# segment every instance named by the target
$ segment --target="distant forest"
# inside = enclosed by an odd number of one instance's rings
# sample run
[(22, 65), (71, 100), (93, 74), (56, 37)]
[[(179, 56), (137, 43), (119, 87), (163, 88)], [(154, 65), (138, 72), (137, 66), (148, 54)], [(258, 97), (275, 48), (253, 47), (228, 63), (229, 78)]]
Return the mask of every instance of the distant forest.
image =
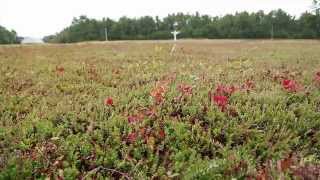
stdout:
[(222, 17), (212, 17), (208, 15), (201, 15), (198, 13), (192, 15), (180, 13), (169, 15), (163, 18), (146, 16), (138, 18), (134, 18), (122, 17), (117, 21), (107, 18), (101, 20), (91, 19), (85, 16), (81, 16), (74, 19), (71, 25), (55, 35), (44, 37), (44, 42), (64, 43), (68, 43), (86, 41), (101, 41), (105, 40), (105, 28), (107, 28), (108, 40), (145, 40), (168, 39), (172, 39), (171, 31), (173, 31), (175, 22), (177, 23), (176, 29), (180, 31), (179, 38), (206, 38), (210, 39), (229, 38), (271, 38), (273, 35), (274, 38), (311, 39), (320, 38), (320, 14), (305, 12), (300, 18), (296, 18), (280, 9), (271, 12), (267, 14), (262, 11), (254, 13), (243, 12), (234, 14), (229, 14)]

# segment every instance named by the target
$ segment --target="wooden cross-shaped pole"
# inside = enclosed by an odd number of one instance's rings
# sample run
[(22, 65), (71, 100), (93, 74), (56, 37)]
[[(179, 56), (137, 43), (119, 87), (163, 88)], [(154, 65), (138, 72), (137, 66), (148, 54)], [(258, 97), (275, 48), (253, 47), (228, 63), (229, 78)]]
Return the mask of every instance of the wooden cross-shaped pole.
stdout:
[(172, 32), (171, 31), (172, 35), (173, 33), (174, 41), (177, 41), (177, 35), (181, 33), (180, 32), (175, 30)]

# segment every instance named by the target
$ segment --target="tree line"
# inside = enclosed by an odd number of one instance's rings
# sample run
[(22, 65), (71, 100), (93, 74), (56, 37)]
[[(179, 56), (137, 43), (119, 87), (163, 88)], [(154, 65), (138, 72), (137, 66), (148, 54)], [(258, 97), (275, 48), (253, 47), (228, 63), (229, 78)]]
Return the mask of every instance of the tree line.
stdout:
[[(267, 13), (261, 11), (253, 13), (243, 12), (234, 14), (230, 14), (220, 17), (214, 17), (207, 15), (200, 15), (199, 13), (191, 14), (178, 13), (176, 14), (170, 14), (162, 19), (155, 17), (146, 16), (138, 18), (134, 18), (122, 17), (117, 21), (107, 18), (101, 20), (91, 19), (86, 16), (82, 16), (73, 19), (72, 24), (57, 34), (44, 37), (44, 42), (67, 43), (86, 41), (101, 41), (105, 40), (105, 30), (107, 28), (108, 40), (143, 40), (172, 39), (171, 31), (175, 28), (180, 31), (179, 38), (207, 38), (211, 39), (228, 38), (271, 38), (272, 35), (275, 38), (297, 38), (312, 39), (320, 37), (320, 14), (318, 10), (316, 13), (305, 12), (298, 18), (290, 15), (281, 9)], [(176, 21), (177, 27), (174, 26)]]
[(20, 43), (20, 39), (21, 38), (17, 37), (17, 33), (16, 32), (12, 30), (12, 31), (7, 30), (5, 27), (1, 26), (0, 27), (0, 44), (13, 44)]

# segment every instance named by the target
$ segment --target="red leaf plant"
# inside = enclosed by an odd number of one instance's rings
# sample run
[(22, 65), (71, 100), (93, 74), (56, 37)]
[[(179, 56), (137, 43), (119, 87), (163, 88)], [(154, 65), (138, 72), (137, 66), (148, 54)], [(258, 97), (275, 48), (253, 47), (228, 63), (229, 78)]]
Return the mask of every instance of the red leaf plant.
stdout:
[(128, 134), (127, 138), (127, 142), (132, 143), (134, 143), (137, 139), (137, 133), (136, 132), (132, 132)]
[(228, 102), (228, 98), (227, 96), (215, 95), (211, 97), (211, 101), (215, 103), (221, 110), (222, 111), (224, 112), (226, 109)]
[(268, 180), (269, 178), (269, 173), (267, 169), (266, 168), (262, 168), (264, 169), (259, 170), (257, 176), (253, 179), (260, 180)]
[(238, 90), (239, 89), (234, 86), (232, 85), (233, 86), (218, 85), (214, 93), (212, 95), (212, 92), (209, 92), (209, 95), (211, 102), (215, 103), (221, 110), (223, 113), (226, 109), (228, 104), (228, 99), (232, 94)]
[(180, 84), (178, 87), (178, 89), (183, 95), (187, 95), (188, 96), (192, 95), (192, 86), (184, 84)]
[(139, 132), (140, 130), (140, 134), (144, 135), (146, 133), (147, 129), (145, 127), (141, 127), (143, 128), (140, 128)]
[(56, 72), (61, 75), (64, 74), (64, 70), (65, 71), (64, 67), (60, 66), (56, 66)]
[(297, 92), (300, 88), (300, 86), (296, 81), (288, 79), (284, 79), (282, 82), (282, 85), (285, 90), (292, 93), (295, 92)]
[(166, 138), (165, 137), (165, 131), (164, 130), (160, 130), (159, 133), (159, 137), (162, 139)]
[(248, 79), (247, 81), (246, 79), (246, 81), (242, 86), (241, 88), (244, 90), (246, 90), (248, 92), (253, 89), (255, 88), (255, 83), (252, 81)]
[(231, 96), (233, 93), (237, 91), (237, 88), (234, 86), (233, 85), (231, 86), (218, 85), (215, 91), (214, 95), (227, 96)]
[(172, 73), (170, 74), (161, 78), (163, 79), (157, 82), (155, 87), (150, 93), (150, 94), (154, 99), (157, 106), (163, 102), (164, 102), (165, 93), (167, 92), (168, 87), (176, 78), (176, 73)]
[(156, 88), (152, 90), (150, 94), (154, 99), (156, 103), (157, 104), (161, 104), (164, 100), (165, 93), (167, 92), (167, 85), (165, 82), (164, 84), (160, 84), (155, 87)]
[(104, 104), (107, 106), (113, 106), (114, 104), (113, 99), (110, 97), (109, 97), (104, 100)]
[(151, 128), (142, 127), (141, 129), (140, 127), (140, 136), (144, 139), (144, 143), (147, 143), (149, 136), (150, 138), (151, 132)]
[(296, 179), (308, 179), (312, 180), (315, 179), (319, 179), (320, 175), (320, 165), (319, 165), (306, 164), (301, 166), (301, 165), (297, 167), (293, 170), (293, 174), (297, 177), (299, 177)]
[(293, 167), (294, 163), (294, 159), (291, 154), (289, 157), (282, 159), (278, 161), (277, 162), (277, 167), (278, 171), (283, 172), (284, 172), (291, 168), (292, 165)]
[(144, 110), (144, 115), (145, 115), (150, 118), (152, 118), (156, 116), (156, 108), (154, 107), (149, 108)]
[(316, 73), (315, 76), (314, 80), (317, 85), (320, 86), (320, 71)]
[(138, 115), (134, 115), (128, 116), (128, 121), (130, 124), (134, 124), (135, 123), (142, 120), (144, 117), (144, 115), (142, 114), (136, 114)]
[(146, 108), (139, 110), (136, 114), (130, 115), (127, 117), (129, 125), (130, 124), (134, 124), (138, 122), (143, 120), (146, 117), (151, 118), (155, 118), (156, 116), (156, 108), (154, 107), (150, 107), (152, 108)]
[[(149, 127), (141, 127), (143, 128), (139, 128), (139, 131), (130, 133), (127, 135), (126, 140), (127, 143), (135, 143), (139, 136), (143, 141), (144, 143), (148, 143), (150, 137), (158, 137), (160, 141), (164, 139), (166, 135), (164, 130), (162, 129), (158, 130), (160, 131), (153, 130)], [(157, 132), (158, 134), (155, 133)]]

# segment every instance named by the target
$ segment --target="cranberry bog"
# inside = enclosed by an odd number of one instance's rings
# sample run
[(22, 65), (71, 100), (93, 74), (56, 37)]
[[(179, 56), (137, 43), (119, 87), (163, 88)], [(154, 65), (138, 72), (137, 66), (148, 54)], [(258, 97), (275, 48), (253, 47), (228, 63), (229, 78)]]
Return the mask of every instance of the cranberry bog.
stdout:
[(72, 44), (0, 46), (0, 179), (198, 179), (320, 179), (320, 41), (303, 40), (183, 40), (177, 42), (173, 50), (173, 41), (130, 41), (101, 43), (97, 42)]

